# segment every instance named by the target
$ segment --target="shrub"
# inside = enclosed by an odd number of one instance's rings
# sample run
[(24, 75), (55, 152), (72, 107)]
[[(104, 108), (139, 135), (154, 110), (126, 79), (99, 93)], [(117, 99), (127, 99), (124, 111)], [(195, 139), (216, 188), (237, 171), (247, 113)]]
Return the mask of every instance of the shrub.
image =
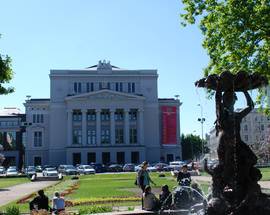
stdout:
[(20, 212), (19, 207), (15, 206), (10, 206), (12, 207), (7, 207), (6, 210), (6, 215), (20, 215)]
[(79, 213), (80, 215), (89, 214), (103, 213), (108, 212), (112, 212), (112, 207), (108, 206), (89, 206), (91, 207), (87, 207), (79, 209)]

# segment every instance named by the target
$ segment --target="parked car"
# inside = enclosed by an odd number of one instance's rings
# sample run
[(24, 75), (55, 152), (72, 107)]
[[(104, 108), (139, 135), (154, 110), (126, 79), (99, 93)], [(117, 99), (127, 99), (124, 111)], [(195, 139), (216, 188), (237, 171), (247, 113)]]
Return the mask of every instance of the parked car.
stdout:
[(77, 171), (78, 170), (80, 174), (95, 174), (96, 172), (94, 168), (90, 165), (81, 165), (77, 167)]
[[(157, 172), (157, 171), (156, 167), (149, 164), (147, 168), (148, 171), (151, 172)], [(136, 166), (135, 167), (135, 171), (137, 172), (141, 169), (142, 165), (141, 164)]]
[(8, 169), (13, 169), (17, 170), (17, 167), (15, 166), (9, 166)]
[(57, 169), (52, 167), (53, 168), (45, 168), (42, 173), (44, 175), (42, 176), (53, 177), (57, 177), (58, 176), (58, 172)]
[(36, 172), (36, 168), (33, 166), (27, 166), (29, 167), (25, 168), (25, 171), (24, 171), (28, 178), (29, 176), (31, 179), (32, 176), (38, 174)]
[(155, 164), (155, 169), (156, 167), (157, 171), (168, 171), (172, 170), (170, 169), (168, 164), (164, 163), (159, 163)]
[(123, 169), (122, 165), (118, 164), (112, 164), (108, 167), (108, 171), (111, 172), (122, 172), (123, 170)]
[(136, 166), (135, 167), (135, 172), (137, 172), (141, 169), (142, 165), (141, 164)]
[(94, 168), (96, 173), (100, 173), (108, 171), (107, 170), (106, 166), (102, 164), (98, 163), (91, 163), (90, 165)]
[(72, 165), (60, 165), (58, 168), (58, 172), (63, 174), (66, 175), (78, 175), (79, 173), (77, 169)]
[(180, 161), (173, 161), (169, 163), (169, 169), (170, 167), (172, 171), (175, 170), (180, 171), (182, 167), (185, 163), (186, 162)]
[(126, 172), (134, 172), (135, 170), (135, 165), (133, 164), (125, 164), (123, 167), (123, 171)]
[(37, 166), (35, 167), (36, 171), (37, 172), (42, 172), (42, 167), (41, 166)]
[(13, 176), (18, 176), (19, 174), (17, 170), (13, 168), (10, 169), (10, 167), (6, 172), (6, 176), (10, 177)]
[(148, 171), (151, 172), (157, 172), (157, 171), (156, 167), (150, 164), (149, 164), (147, 168)]
[(5, 174), (5, 168), (2, 166), (0, 166), (0, 174)]

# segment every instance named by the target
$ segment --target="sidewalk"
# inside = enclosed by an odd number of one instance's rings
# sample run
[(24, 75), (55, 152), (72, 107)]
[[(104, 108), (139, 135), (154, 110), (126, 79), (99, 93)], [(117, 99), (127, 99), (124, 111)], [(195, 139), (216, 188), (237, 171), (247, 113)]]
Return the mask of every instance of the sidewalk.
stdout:
[(19, 199), (34, 192), (36, 192), (41, 189), (43, 189), (58, 182), (59, 181), (35, 181), (37, 182), (32, 182), (16, 185), (11, 187), (5, 188), (0, 189), (0, 206), (2, 206), (8, 204), (8, 203)]
[[(210, 182), (211, 182), (212, 178), (208, 176), (192, 176), (192, 179), (197, 181)], [(259, 181), (259, 186), (260, 184), (261, 188), (266, 189), (270, 189), (270, 181)]]

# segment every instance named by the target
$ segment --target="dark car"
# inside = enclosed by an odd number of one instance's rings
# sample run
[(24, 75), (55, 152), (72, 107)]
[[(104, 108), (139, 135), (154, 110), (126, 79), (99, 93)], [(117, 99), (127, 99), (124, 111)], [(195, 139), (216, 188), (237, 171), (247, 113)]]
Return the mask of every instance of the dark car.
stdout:
[(107, 171), (107, 169), (105, 165), (98, 163), (91, 163), (91, 166), (95, 169), (96, 173), (102, 173)]
[(5, 174), (5, 168), (1, 166), (0, 167), (0, 174)]
[(122, 172), (123, 170), (123, 166), (119, 164), (112, 164), (108, 167), (108, 171), (111, 172)]
[(25, 171), (24, 171), (27, 177), (31, 178), (33, 175), (37, 175), (36, 170), (37, 169), (33, 166), (27, 166), (29, 167), (25, 168)]
[(63, 174), (66, 175), (78, 175), (79, 173), (77, 169), (72, 165), (60, 165), (58, 168), (58, 172)]

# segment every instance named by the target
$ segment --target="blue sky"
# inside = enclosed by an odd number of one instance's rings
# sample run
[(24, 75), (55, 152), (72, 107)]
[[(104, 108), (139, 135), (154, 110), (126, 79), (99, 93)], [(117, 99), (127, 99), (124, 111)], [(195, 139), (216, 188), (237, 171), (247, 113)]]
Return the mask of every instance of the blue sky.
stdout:
[(194, 82), (203, 76), (203, 68), (207, 65), (208, 59), (206, 52), (202, 47), (202, 35), (197, 25), (190, 26), (183, 28), (180, 24), (180, 14), (183, 7), (180, 0), (113, 0), (109, 1), (103, 0), (64, 0), (34, 0), (20, 1), (20, 0), (1, 1), (0, 26), (0, 32), (3, 36), (0, 40), (0, 54), (7, 54), (12, 57), (12, 63), (15, 76), (11, 84), (16, 88), (16, 92), (11, 95), (1, 96), (0, 108), (14, 106), (24, 110), (23, 102), (28, 94), (35, 98), (49, 98), (50, 93), (49, 76), (49, 69), (78, 69), (93, 65), (102, 59), (110, 60), (113, 65), (129, 69), (158, 69), (159, 77), (158, 84), (159, 98), (167, 98), (179, 94), (183, 104), (181, 108), (181, 132), (201, 135), (201, 128), (197, 119), (201, 115), (199, 103), (203, 106), (203, 114), (206, 119), (204, 131), (208, 132), (215, 119), (214, 101), (206, 99), (205, 90), (194, 88)]

